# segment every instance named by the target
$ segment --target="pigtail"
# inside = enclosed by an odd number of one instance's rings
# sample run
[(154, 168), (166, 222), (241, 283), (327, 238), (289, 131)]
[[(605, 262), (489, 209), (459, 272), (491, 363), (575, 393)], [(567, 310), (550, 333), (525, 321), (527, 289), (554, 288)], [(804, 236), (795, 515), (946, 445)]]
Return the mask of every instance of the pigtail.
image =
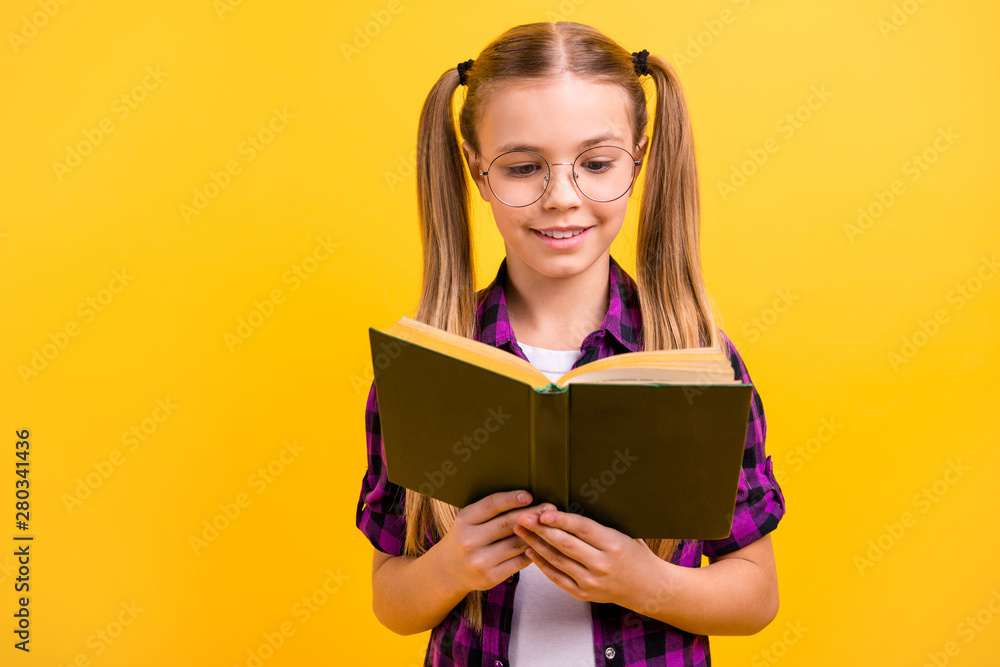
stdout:
[(474, 262), (472, 252), (469, 193), (461, 150), (457, 137), (452, 106), (452, 96), (458, 85), (458, 72), (453, 68), (445, 72), (433, 87), (422, 108), (418, 129), (417, 162), (417, 185), (419, 216), (423, 254), (423, 289), (416, 315), (418, 320), (459, 335), (471, 336), (475, 317), (474, 290)]
[(686, 103), (678, 78), (671, 66), (660, 57), (650, 55), (647, 60), (648, 70), (656, 88), (656, 108), (637, 229), (637, 280), (644, 323), (645, 349), (666, 349), (682, 347), (721, 346), (713, 308), (706, 289), (701, 269), (699, 242), (699, 192), (693, 139)]
[[(705, 287), (700, 263), (699, 234), (700, 223), (699, 194), (693, 138), (685, 100), (678, 78), (669, 63), (651, 54), (647, 59), (647, 71), (655, 85), (656, 105), (637, 228), (636, 254), (637, 288), (643, 319), (643, 345), (646, 350), (672, 349), (684, 347), (721, 346), (713, 308)], [(648, 539), (645, 544), (661, 559), (671, 561), (680, 539)]]
[[(452, 67), (439, 78), (424, 103), (419, 120), (417, 147), (417, 187), (419, 219), (423, 252), (423, 279), (421, 296), (414, 319), (471, 339), (474, 335), (476, 309), (474, 263), (472, 250), (469, 190), (465, 175), (465, 166), (455, 127), (452, 99), (459, 82), (458, 71)], [(406, 520), (405, 555), (419, 556), (429, 549), (429, 536), (439, 541), (454, 525), (458, 508), (406, 488), (405, 512)], [(480, 632), (483, 625), (483, 591), (471, 591), (466, 598), (463, 613), (472, 628)]]

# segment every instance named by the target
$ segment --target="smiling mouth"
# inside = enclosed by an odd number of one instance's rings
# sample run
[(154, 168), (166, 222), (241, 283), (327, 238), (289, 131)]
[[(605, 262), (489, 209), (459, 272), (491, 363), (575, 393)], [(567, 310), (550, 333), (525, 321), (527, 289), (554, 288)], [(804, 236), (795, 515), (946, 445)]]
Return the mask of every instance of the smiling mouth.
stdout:
[(576, 236), (584, 232), (587, 228), (581, 229), (565, 231), (556, 230), (552, 231), (534, 230), (539, 233), (550, 238), (558, 239), (569, 238)]

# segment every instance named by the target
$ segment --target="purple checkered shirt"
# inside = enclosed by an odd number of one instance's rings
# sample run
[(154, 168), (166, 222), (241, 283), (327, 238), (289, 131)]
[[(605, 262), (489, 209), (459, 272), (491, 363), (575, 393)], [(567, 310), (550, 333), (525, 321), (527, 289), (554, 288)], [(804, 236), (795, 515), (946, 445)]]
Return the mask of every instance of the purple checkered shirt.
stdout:
[[(720, 540), (682, 540), (669, 562), (686, 567), (701, 567), (702, 556), (720, 556), (745, 547), (776, 528), (785, 511), (784, 497), (773, 474), (770, 457), (765, 454), (766, 423), (760, 396), (753, 390), (731, 536)], [(592, 603), (594, 663), (598, 666), (635, 666), (698, 667), (711, 665), (708, 636), (688, 633), (662, 622), (611, 603)], [(476, 633), (462, 620), (460, 604), (431, 632), (424, 665), (436, 667), (467, 666), (509, 667), (509, 651), (515, 593), (519, 577), (519, 572), (486, 592), (482, 635)], [(377, 400), (373, 381), (367, 401), (366, 416), (368, 468), (363, 478), (355, 522), (376, 548), (395, 557), (402, 554), (405, 535), (404, 490), (386, 479)], [(581, 348), (583, 355), (575, 367), (618, 353), (640, 351), (641, 314), (634, 280), (610, 257), (610, 302), (603, 324), (584, 339)], [(479, 294), (476, 339), (526, 359), (517, 343), (508, 319), (503, 287), (506, 276), (506, 262), (504, 258), (493, 282)], [(724, 336), (736, 378), (750, 384), (750, 377), (732, 342)]]

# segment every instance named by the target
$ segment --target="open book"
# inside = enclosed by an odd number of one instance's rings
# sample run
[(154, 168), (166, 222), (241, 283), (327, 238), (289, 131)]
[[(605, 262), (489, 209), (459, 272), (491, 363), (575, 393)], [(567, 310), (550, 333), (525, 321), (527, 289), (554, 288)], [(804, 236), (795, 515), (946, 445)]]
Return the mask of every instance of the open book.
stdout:
[(716, 539), (730, 536), (751, 400), (751, 385), (738, 382), (726, 354), (717, 347), (620, 353), (576, 368), (553, 382), (526, 361), (506, 351), (405, 318), (381, 330), (369, 327), (369, 332), (387, 475), (391, 482), (461, 508), (497, 491), (526, 489), (533, 494), (532, 505), (548, 501), (562, 510), (581, 514), (636, 538)]

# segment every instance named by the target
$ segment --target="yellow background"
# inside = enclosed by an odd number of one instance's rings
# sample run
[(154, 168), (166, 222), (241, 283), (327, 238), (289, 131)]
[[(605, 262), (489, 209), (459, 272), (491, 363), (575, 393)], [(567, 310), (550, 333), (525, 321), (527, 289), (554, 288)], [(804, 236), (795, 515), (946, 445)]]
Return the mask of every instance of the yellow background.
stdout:
[[(996, 203), (999, 9), (987, 2), (608, 2), (573, 0), (533, 4), (446, 2), (72, 2), (10, 0), (2, 6), (0, 161), (0, 392), (0, 665), (247, 665), (270, 634), (291, 630), (264, 665), (420, 665), (427, 636), (398, 637), (381, 626), (371, 613), (371, 546), (353, 524), (365, 460), (364, 406), (371, 375), (367, 330), (413, 314), (419, 290), (420, 258), (412, 163), (418, 110), (436, 77), (515, 23), (564, 18), (597, 26), (631, 50), (648, 49), (675, 62), (691, 107), (702, 184), (704, 265), (709, 288), (763, 398), (769, 425), (767, 447), (787, 500), (787, 513), (773, 537), (780, 581), (780, 615), (755, 637), (712, 637), (714, 665), (873, 665), (994, 664), (1000, 648), (1000, 582), (996, 496), (1000, 282), (988, 267), (1000, 244)], [(15, 429), (31, 429), (31, 654), (13, 650)], [(484, 206), (475, 229), (480, 286), (493, 277), (504, 248)], [(634, 216), (611, 250), (634, 277)], [(894, 200), (857, 235), (858, 210)], [(198, 550), (191, 543), (213, 520), (225, 528)], [(719, 188), (735, 171), (752, 174), (724, 198)], [(66, 506), (90, 476), (89, 497)], [(234, 343), (241, 317), (256, 322)], [(121, 439), (135, 427), (146, 440)], [(911, 160), (926, 153), (926, 171)], [(959, 460), (965, 473), (945, 474)]]

